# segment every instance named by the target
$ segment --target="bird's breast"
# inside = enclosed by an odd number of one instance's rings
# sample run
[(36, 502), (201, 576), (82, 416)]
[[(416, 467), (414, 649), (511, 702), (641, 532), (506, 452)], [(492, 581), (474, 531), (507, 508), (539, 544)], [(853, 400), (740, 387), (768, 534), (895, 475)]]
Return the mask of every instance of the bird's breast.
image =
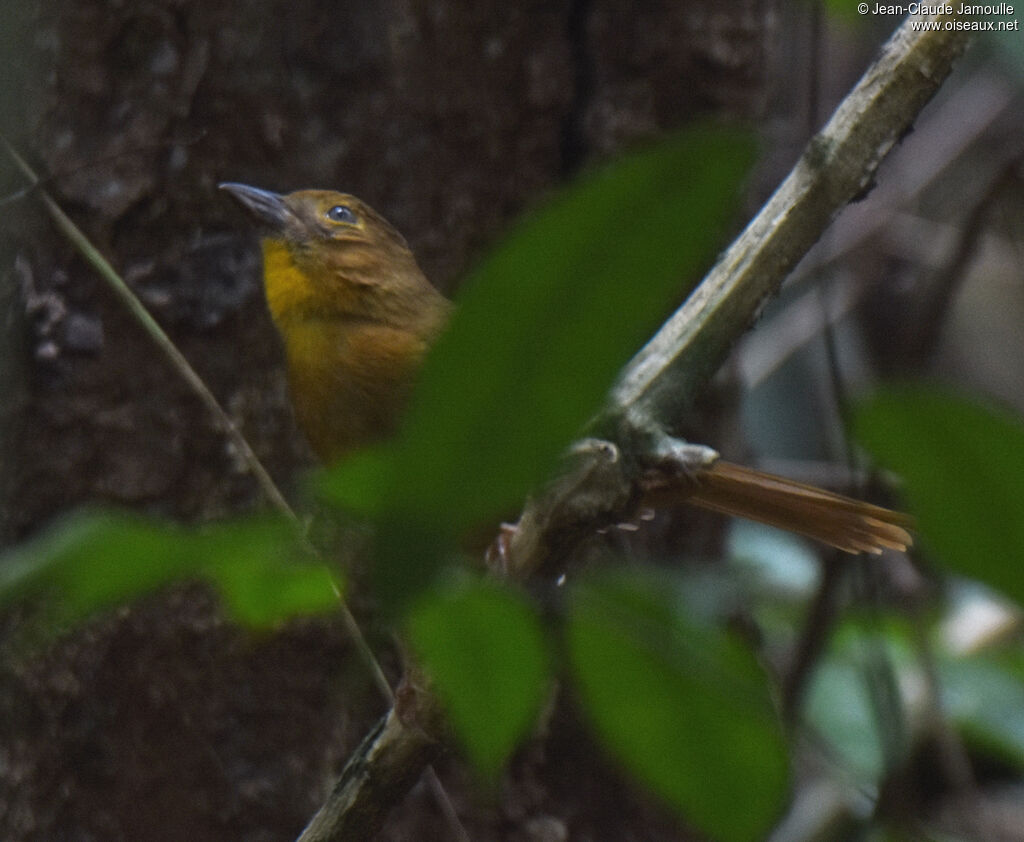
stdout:
[(394, 432), (426, 350), (426, 342), (413, 332), (379, 324), (325, 318), (304, 320), (283, 330), (288, 365), (289, 383), (298, 422), (316, 453), (324, 460), (333, 460), (354, 449), (385, 437)]

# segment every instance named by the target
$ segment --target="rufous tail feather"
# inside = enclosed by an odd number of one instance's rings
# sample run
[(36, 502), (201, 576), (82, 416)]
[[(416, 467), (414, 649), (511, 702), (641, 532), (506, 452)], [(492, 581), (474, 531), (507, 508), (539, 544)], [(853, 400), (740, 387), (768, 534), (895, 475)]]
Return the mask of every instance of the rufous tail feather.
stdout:
[(699, 472), (685, 492), (685, 502), (718, 512), (760, 522), (812, 538), (849, 553), (881, 553), (884, 549), (905, 550), (914, 541), (908, 530), (914, 521), (907, 515), (788, 479), (719, 460)]

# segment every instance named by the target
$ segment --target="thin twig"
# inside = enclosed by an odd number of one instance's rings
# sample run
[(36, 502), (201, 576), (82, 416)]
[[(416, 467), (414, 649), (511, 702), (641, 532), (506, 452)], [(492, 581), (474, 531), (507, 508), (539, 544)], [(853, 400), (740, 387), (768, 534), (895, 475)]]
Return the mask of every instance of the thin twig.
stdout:
[(838, 619), (837, 609), (840, 586), (844, 580), (848, 566), (837, 558), (837, 553), (833, 551), (826, 556), (822, 569), (822, 578), (809, 608), (796, 644), (792, 660), (783, 678), (781, 695), (783, 717), (786, 724), (793, 725), (798, 723), (809, 679), (813, 674), (815, 664), (826, 649)]

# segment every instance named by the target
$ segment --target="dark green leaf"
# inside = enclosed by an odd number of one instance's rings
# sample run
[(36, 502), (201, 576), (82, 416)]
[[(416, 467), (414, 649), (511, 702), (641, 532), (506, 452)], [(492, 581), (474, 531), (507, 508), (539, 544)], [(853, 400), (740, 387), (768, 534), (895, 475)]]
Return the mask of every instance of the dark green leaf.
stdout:
[(548, 657), (538, 618), (520, 596), (496, 583), (480, 580), (464, 580), (454, 587), (429, 594), (418, 605), (409, 618), (410, 639), (431, 676), (458, 736), (478, 768), (488, 776), (494, 776), (534, 721), (549, 682)]
[[(712, 254), (733, 204), (738, 184), (753, 156), (750, 138), (740, 132), (704, 128), (687, 131), (649, 151), (628, 157), (591, 175), (521, 223), (464, 284), (453, 321), (430, 356), (392, 463), (378, 462), (377, 469), (388, 472), (381, 503), (429, 524), (460, 530), (520, 501), (597, 408), (615, 373), (637, 349)], [(325, 483), (337, 499), (352, 503), (351, 484), (365, 490), (366, 465), (338, 467)]]
[(986, 581), (1024, 605), (1024, 581), (1015, 562), (1024, 548), (1024, 425), (1017, 417), (926, 386), (887, 389), (862, 405), (855, 414), (855, 429), (860, 440), (885, 465), (902, 476), (906, 499), (917, 518), (922, 538), (940, 559), (964, 574)]
[(394, 444), (390, 443), (361, 450), (349, 456), (342, 462), (314, 476), (314, 491), (323, 491), (330, 500), (355, 515), (371, 518), (382, 513), (383, 505), (392, 477), (398, 475), (393, 466), (396, 456)]
[(296, 616), (324, 613), (337, 609), (339, 599), (338, 584), (323, 563), (315, 559), (298, 545), (293, 524), (277, 519), (255, 519), (220, 523), (207, 527), (191, 536), (194, 555), (202, 560), (201, 574), (217, 586), (230, 614), (235, 620), (253, 627), (269, 626)]
[(182, 553), (183, 531), (172, 527), (160, 526), (138, 517), (119, 512), (81, 511), (62, 519), (35, 538), (12, 549), (0, 563), (0, 598), (5, 602), (29, 594), (49, 591), (59, 596), (63, 613), (72, 621), (160, 586), (175, 576), (186, 577), (195, 573), (197, 565), (188, 555)]
[(336, 605), (336, 598), (323, 565), (301, 562), (292, 525), (280, 520), (254, 519), (191, 529), (111, 511), (81, 511), (61, 520), (39, 536), (11, 550), (0, 561), (0, 604), (39, 594), (56, 597), (63, 621), (72, 622), (151, 592), (173, 581), (206, 577), (219, 585), (226, 604), (237, 619), (253, 624), (268, 624), (294, 615), (324, 611)]
[(717, 629), (688, 622), (667, 583), (619, 575), (582, 583), (574, 589), (569, 629), (569, 650), (581, 696), (605, 743), (635, 775), (714, 837), (730, 841), (760, 838), (780, 811), (787, 783), (787, 761), (782, 736), (770, 705), (765, 678), (751, 654), (730, 636)]

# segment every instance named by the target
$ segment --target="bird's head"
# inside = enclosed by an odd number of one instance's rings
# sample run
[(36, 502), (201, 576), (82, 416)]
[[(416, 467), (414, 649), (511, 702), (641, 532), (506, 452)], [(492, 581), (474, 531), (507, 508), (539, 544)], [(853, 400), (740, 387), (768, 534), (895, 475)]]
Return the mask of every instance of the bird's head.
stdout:
[(272, 314), (279, 325), (291, 318), (305, 318), (311, 315), (338, 315), (369, 319), (387, 312), (397, 316), (406, 304), (421, 296), (424, 286), (429, 286), (402, 235), (365, 202), (349, 194), (327, 190), (311, 189), (282, 194), (238, 183), (220, 184), (261, 227), (267, 298)]

